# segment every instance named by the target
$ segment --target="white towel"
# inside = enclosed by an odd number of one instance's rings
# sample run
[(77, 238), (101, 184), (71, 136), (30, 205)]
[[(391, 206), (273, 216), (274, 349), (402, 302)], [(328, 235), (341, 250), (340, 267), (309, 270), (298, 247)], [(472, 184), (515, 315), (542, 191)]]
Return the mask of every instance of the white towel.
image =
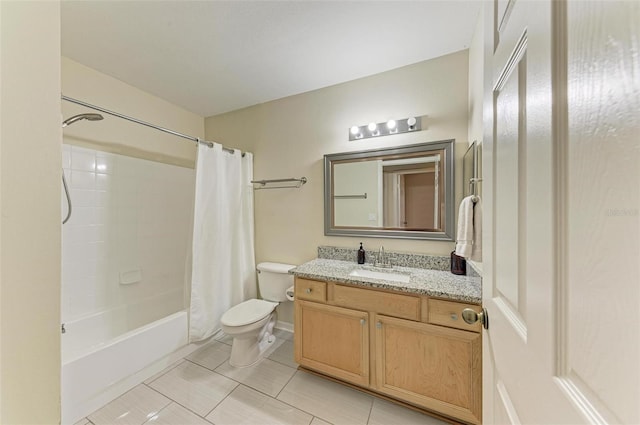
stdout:
[(457, 241), (455, 254), (475, 261), (482, 261), (482, 210), (481, 201), (479, 196), (474, 204), (472, 195), (463, 199), (459, 208), (457, 236)]

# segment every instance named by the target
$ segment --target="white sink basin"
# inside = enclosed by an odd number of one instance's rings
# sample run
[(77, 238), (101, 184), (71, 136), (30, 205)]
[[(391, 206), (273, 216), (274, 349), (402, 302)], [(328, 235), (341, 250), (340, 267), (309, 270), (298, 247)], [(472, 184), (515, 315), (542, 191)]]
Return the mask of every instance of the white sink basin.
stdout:
[(348, 275), (353, 277), (370, 278), (391, 281), (403, 283), (408, 283), (410, 279), (409, 275), (402, 274), (390, 272), (381, 272), (363, 269), (355, 269)]

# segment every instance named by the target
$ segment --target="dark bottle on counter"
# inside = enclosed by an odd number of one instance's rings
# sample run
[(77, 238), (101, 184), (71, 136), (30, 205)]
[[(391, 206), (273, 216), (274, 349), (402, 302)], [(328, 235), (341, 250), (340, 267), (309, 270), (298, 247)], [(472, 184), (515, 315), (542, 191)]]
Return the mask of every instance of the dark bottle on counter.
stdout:
[(357, 257), (357, 263), (360, 264), (365, 264), (365, 251), (361, 241), (360, 246), (359, 250), (358, 248)]

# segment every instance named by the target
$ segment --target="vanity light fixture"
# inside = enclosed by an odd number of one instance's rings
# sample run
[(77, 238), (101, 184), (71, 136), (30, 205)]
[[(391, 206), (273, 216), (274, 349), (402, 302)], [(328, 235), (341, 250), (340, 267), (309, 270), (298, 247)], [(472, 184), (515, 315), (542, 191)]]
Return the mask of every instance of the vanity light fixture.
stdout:
[(379, 123), (372, 122), (367, 125), (350, 127), (349, 136), (350, 141), (369, 138), (373, 137), (384, 136), (403, 133), (417, 131), (421, 131), (421, 117), (408, 117), (410, 118), (396, 120), (392, 119), (385, 122)]
[(394, 134), (397, 133), (397, 122), (394, 120), (389, 120), (386, 125), (388, 130), (390, 134)]
[(352, 126), (350, 129), (350, 140), (352, 140), (359, 139), (363, 137), (362, 133), (360, 132), (360, 128), (357, 126)]

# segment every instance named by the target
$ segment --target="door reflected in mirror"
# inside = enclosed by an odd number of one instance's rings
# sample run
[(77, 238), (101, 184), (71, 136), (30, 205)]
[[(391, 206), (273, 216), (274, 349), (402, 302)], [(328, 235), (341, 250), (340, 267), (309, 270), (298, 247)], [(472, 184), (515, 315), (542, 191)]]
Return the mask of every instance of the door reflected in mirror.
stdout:
[(325, 155), (325, 234), (330, 235), (389, 237), (402, 238), (452, 240), (453, 228), (453, 140), (407, 146), (338, 154)]

